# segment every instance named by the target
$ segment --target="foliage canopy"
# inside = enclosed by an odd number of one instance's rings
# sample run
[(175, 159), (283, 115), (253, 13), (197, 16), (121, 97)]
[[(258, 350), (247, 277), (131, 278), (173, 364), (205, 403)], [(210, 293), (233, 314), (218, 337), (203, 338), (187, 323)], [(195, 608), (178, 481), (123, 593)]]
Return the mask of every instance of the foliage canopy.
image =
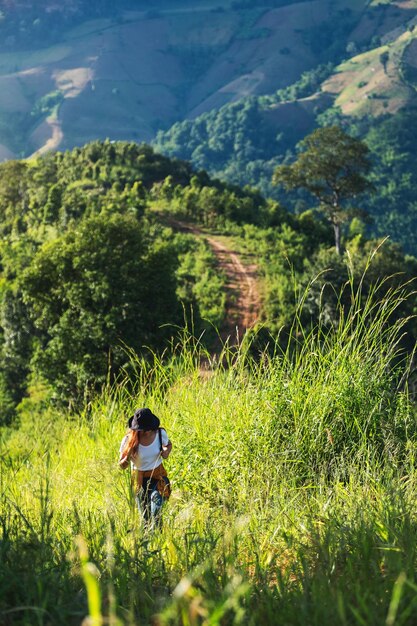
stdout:
[[(181, 161), (168, 159), (145, 145), (106, 141), (28, 161), (11, 161), (0, 165), (0, 204), (1, 222), (0, 264), (0, 394), (3, 408), (2, 421), (12, 420), (18, 404), (40, 384), (58, 404), (79, 404), (126, 371), (129, 354), (134, 353), (147, 360), (155, 354), (172, 354), (173, 338), (184, 325), (190, 326), (206, 346), (211, 347), (226, 314), (225, 279), (208, 244), (202, 239), (176, 230), (181, 219), (228, 234), (234, 246), (256, 259), (262, 290), (261, 331), (252, 347), (258, 353), (269, 346), (269, 332), (281, 337), (284, 346), (297, 309), (297, 291), (309, 283), (316, 272), (320, 273), (326, 264), (335, 270), (328, 282), (338, 284), (348, 276), (346, 255), (337, 261), (328, 252), (332, 239), (325, 221), (309, 211), (294, 216), (275, 201), (264, 199), (257, 190), (223, 183)], [(404, 281), (415, 273), (415, 262), (387, 243), (378, 249), (379, 265), (372, 280), (404, 272)], [(347, 247), (360, 274), (373, 247), (355, 230), (345, 233)], [(317, 322), (321, 295), (326, 289), (312, 292), (303, 322), (308, 328)], [(328, 324), (336, 324), (335, 309), (329, 296)], [(402, 314), (410, 314), (414, 300), (402, 308)], [(383, 288), (388, 290), (397, 279), (391, 278)]]
[(337, 126), (316, 129), (299, 144), (301, 152), (294, 164), (278, 166), (274, 174), (274, 184), (281, 184), (287, 189), (293, 189), (304, 188), (314, 196), (319, 203), (319, 207), (324, 213), (333, 227), (335, 235), (335, 245), (337, 253), (341, 254), (340, 226), (348, 220), (355, 212), (353, 206), (345, 204), (372, 187), (366, 176), (370, 170), (371, 165), (368, 155), (369, 149), (363, 142), (350, 136)]

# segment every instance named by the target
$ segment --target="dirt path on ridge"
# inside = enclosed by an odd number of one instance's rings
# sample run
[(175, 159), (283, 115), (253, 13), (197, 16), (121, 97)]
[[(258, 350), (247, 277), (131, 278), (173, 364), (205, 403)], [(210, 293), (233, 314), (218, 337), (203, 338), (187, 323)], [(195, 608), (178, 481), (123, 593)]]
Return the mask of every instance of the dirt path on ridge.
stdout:
[(231, 346), (239, 343), (247, 329), (252, 328), (259, 319), (260, 311), (260, 297), (257, 282), (257, 264), (243, 264), (240, 256), (222, 243), (212, 237), (204, 237), (211, 247), (217, 259), (219, 267), (225, 274), (227, 279), (226, 286), (226, 312), (224, 324), (220, 334), (223, 341), (229, 339)]
[(226, 314), (220, 333), (220, 337), (223, 343), (227, 341), (229, 346), (235, 346), (240, 343), (246, 331), (254, 326), (260, 317), (261, 301), (258, 285), (257, 272), (257, 267), (255, 263), (242, 263), (242, 257), (249, 259), (249, 255), (234, 252), (220, 240), (213, 236), (207, 234), (197, 226), (169, 218), (170, 225), (184, 232), (190, 232), (206, 241), (212, 249), (216, 257), (219, 269), (226, 275)]

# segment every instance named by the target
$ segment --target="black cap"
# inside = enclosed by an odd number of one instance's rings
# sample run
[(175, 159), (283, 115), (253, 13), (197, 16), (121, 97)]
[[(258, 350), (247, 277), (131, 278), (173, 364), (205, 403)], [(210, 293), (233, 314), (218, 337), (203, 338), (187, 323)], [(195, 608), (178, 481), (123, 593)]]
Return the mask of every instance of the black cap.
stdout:
[(159, 428), (160, 422), (159, 418), (153, 414), (149, 408), (141, 408), (136, 410), (133, 416), (129, 418), (128, 423), (128, 427), (132, 430), (140, 431), (143, 430), (156, 430)]

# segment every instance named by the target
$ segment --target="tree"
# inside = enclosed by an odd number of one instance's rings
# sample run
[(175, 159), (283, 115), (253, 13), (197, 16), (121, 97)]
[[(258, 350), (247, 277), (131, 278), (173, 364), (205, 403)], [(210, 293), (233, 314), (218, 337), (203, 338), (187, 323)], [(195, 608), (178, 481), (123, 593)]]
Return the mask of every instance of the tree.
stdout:
[(27, 377), (30, 372), (30, 364), (31, 348), (34, 334), (34, 330), (22, 301), (20, 293), (8, 286), (3, 289), (0, 288), (0, 317), (1, 321), (0, 336), (0, 424), (12, 422), (16, 405), (20, 402), (24, 395), (27, 384)]
[(12, 231), (19, 233), (25, 230), (24, 222), (28, 211), (28, 200), (27, 179), (26, 174), (28, 167), (25, 162), (12, 160), (1, 164), (0, 169), (0, 233), (3, 235), (8, 234)]
[(359, 212), (348, 203), (359, 194), (372, 189), (372, 185), (366, 178), (371, 166), (368, 155), (369, 150), (365, 143), (350, 136), (337, 126), (317, 129), (298, 144), (302, 150), (294, 164), (280, 166), (274, 171), (273, 184), (282, 185), (288, 190), (303, 188), (313, 195), (320, 203), (319, 208), (326, 216), (334, 230), (336, 253), (341, 255), (341, 225)]
[(381, 53), (379, 59), (381, 63), (383, 66), (385, 74), (387, 73), (387, 66), (389, 59), (389, 54), (388, 50), (385, 50), (385, 51)]
[(160, 240), (150, 242), (141, 225), (134, 216), (115, 214), (110, 217), (102, 215), (85, 219), (62, 236), (42, 246), (20, 280), (24, 300), (37, 332), (32, 368), (52, 385), (59, 398), (66, 401), (79, 399), (87, 389), (97, 388), (105, 381), (108, 374), (116, 375), (126, 362), (125, 345), (139, 353), (145, 345), (157, 349), (162, 347), (173, 331), (167, 325), (181, 323), (181, 308), (177, 300), (175, 271), (177, 263), (176, 251)]

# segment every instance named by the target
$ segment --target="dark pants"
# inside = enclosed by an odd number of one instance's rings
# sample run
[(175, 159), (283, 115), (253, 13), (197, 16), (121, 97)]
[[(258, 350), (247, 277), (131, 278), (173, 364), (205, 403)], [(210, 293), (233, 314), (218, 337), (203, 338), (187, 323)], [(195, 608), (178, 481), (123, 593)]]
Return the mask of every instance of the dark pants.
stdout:
[(164, 499), (157, 489), (157, 480), (149, 478), (144, 478), (141, 490), (140, 491), (136, 498), (138, 509), (144, 520), (149, 525), (151, 529), (161, 526), (161, 516)]

